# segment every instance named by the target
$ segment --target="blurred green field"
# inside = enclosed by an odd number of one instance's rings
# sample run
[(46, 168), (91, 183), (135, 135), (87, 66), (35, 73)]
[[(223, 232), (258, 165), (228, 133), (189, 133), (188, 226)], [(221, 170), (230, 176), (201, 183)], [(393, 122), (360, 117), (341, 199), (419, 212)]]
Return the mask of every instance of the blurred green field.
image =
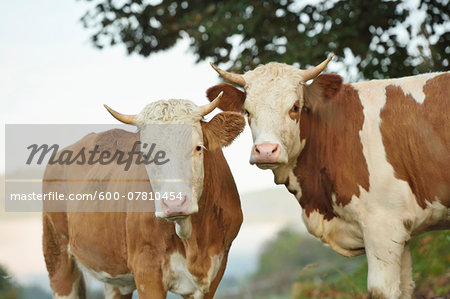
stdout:
[[(245, 281), (240, 282), (241, 288), (239, 292), (230, 293), (220, 292), (218, 298), (286, 299), (335, 298), (366, 298), (367, 263), (364, 255), (356, 258), (346, 258), (339, 255), (312, 237), (288, 229), (280, 231), (277, 237), (267, 243), (261, 252), (258, 269)], [(413, 239), (411, 245), (413, 264), (413, 274), (416, 285), (414, 298), (450, 298), (450, 231), (443, 231), (439, 232), (429, 232)]]
[[(411, 244), (413, 264), (413, 275), (416, 285), (415, 294), (415, 298), (421, 298), (450, 297), (450, 231), (443, 231), (441, 232), (430, 232), (423, 235), (412, 240)], [(363, 261), (356, 270), (349, 273), (336, 269), (336, 272), (340, 274), (339, 278), (331, 280), (324, 279), (321, 283), (317, 284), (308, 279), (300, 278), (294, 285), (292, 298), (300, 299), (309, 298), (366, 298), (367, 261)]]

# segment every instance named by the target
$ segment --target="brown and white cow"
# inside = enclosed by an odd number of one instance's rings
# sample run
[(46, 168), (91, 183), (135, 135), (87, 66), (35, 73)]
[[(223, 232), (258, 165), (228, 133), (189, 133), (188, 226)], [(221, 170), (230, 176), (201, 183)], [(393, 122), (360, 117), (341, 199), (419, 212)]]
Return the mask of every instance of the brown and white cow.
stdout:
[[(230, 144), (245, 126), (244, 117), (238, 113), (222, 112), (207, 122), (203, 120), (203, 116), (213, 110), (220, 98), (213, 103), (200, 107), (187, 100), (158, 101), (150, 104), (137, 116), (123, 115), (107, 108), (119, 121), (138, 126), (138, 131), (134, 133), (117, 129), (87, 136), (68, 148), (76, 151), (82, 148), (90, 149), (97, 145), (101, 149), (129, 151), (136, 141), (145, 141), (146, 124), (186, 124), (192, 127), (192, 145), (183, 153), (190, 168), (192, 159), (192, 178), (189, 183), (192, 189), (191, 198), (183, 197), (183, 201), (177, 203), (163, 202), (157, 214), (149, 212), (110, 212), (86, 213), (44, 212), (43, 217), (43, 249), (54, 298), (85, 298), (83, 272), (87, 271), (104, 283), (106, 298), (132, 298), (132, 293), (136, 288), (140, 298), (165, 298), (168, 290), (191, 299), (212, 298), (224, 273), (231, 244), (238, 232), (243, 219), (239, 196), (230, 170), (220, 147)], [(124, 194), (138, 190), (151, 192), (178, 190), (178, 185), (170, 186), (171, 181), (167, 180), (166, 184), (158, 184), (151, 179), (155, 169), (134, 163), (128, 171), (124, 171), (115, 163), (100, 168), (97, 164), (92, 165), (86, 164), (80, 165), (49, 165), (46, 170), (43, 189), (44, 193), (55, 191), (67, 194), (73, 192), (79, 193), (93, 191), (78, 184), (70, 184), (75, 178), (89, 181), (93, 179), (100, 182), (97, 186), (105, 191), (114, 190)], [(164, 138), (176, 142), (180, 137), (167, 133)], [(148, 178), (143, 190), (141, 181), (136, 178)]]
[[(225, 83), (212, 87), (207, 92), (210, 99), (223, 89), (226, 94), (219, 107), (224, 110), (242, 111), (247, 115), (254, 142), (249, 162), (263, 169), (272, 169), (276, 184), (285, 184), (288, 190), (295, 195), (303, 210), (303, 218), (309, 232), (331, 246), (336, 252), (349, 257), (366, 253), (369, 267), (368, 290), (373, 298), (411, 298), (414, 286), (411, 269), (411, 259), (408, 244), (411, 237), (429, 230), (450, 228), (450, 73), (432, 73), (396, 79), (343, 84), (340, 76), (332, 74), (320, 74), (333, 56), (314, 68), (303, 70), (282, 63), (268, 63), (242, 75), (226, 72), (212, 65), (223, 78), (245, 88), (245, 92)], [(311, 85), (305, 83), (313, 78)]]

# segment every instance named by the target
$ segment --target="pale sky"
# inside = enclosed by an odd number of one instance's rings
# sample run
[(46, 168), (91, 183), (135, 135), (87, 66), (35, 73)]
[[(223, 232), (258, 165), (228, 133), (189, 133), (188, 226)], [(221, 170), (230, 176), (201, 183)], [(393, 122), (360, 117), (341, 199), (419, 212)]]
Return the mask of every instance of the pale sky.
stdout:
[[(136, 114), (150, 101), (174, 98), (189, 99), (200, 105), (207, 103), (205, 92), (209, 87), (221, 82), (207, 62), (196, 64), (194, 56), (189, 50), (187, 40), (180, 41), (171, 51), (157, 53), (146, 59), (137, 55), (127, 56), (124, 48), (119, 47), (97, 50), (88, 41), (89, 33), (78, 20), (85, 13), (86, 3), (82, 1), (65, 1), (51, 0), (35, 1), (26, 1), (6, 1), (2, 3), (2, 17), (0, 21), (0, 105), (1, 124), (4, 129), (4, 123), (13, 124), (41, 124), (78, 123), (82, 124), (103, 123), (117, 123), (102, 106), (106, 104), (123, 113)], [(248, 126), (245, 131), (225, 152), (239, 189), (242, 192), (264, 189), (273, 185), (273, 174), (269, 171), (262, 171), (248, 163), (252, 141)], [(4, 143), (1, 142), (0, 156), (4, 157)], [(5, 171), (3, 158), (0, 163), (0, 173)], [(4, 141), (4, 130), (2, 128), (0, 138)]]
[[(195, 57), (188, 49), (188, 43), (181, 40), (173, 50), (156, 54), (147, 59), (136, 55), (127, 56), (122, 46), (97, 51), (88, 41), (89, 34), (79, 21), (86, 8), (85, 1), (37, 0), (3, 1), (0, 5), (2, 13), (0, 20), (0, 118), (1, 122), (0, 139), (5, 140), (4, 132), (5, 124), (118, 124), (103, 107), (105, 103), (119, 112), (133, 114), (137, 113), (149, 102), (163, 99), (178, 98), (189, 99), (200, 105), (207, 103), (205, 92), (209, 87), (221, 81), (206, 61), (195, 65)], [(41, 223), (39, 215), (25, 213), (19, 216), (3, 213), (0, 206), (0, 264), (7, 266), (8, 270), (23, 284), (35, 282), (48, 287), (41, 247)], [(283, 223), (290, 221), (296, 222), (295, 227), (301, 227), (301, 211), (294, 197), (291, 198), (283, 186), (279, 186), (274, 201), (274, 209), (269, 209), (270, 215), (283, 221), (265, 218), (264, 222), (244, 224), (238, 237), (233, 244), (228, 270), (234, 271), (250, 260), (256, 262), (258, 252), (264, 241), (273, 236)], [(248, 126), (245, 131), (225, 152), (239, 190), (241, 194), (275, 187), (271, 171), (263, 171), (248, 163), (252, 141)], [(4, 172), (5, 143), (0, 142), (0, 174)], [(277, 204), (287, 208), (283, 211), (275, 212)], [(245, 211), (246, 217), (251, 217), (251, 213)]]

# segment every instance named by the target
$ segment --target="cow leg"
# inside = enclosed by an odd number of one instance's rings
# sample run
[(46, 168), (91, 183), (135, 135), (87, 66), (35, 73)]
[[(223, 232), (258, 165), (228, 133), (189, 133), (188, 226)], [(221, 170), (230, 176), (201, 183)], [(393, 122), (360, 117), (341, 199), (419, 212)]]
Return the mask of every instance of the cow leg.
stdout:
[(53, 298), (57, 298), (74, 299), (85, 298), (85, 286), (82, 273), (76, 264), (73, 258), (68, 251), (68, 236), (63, 234), (64, 228), (64, 222), (66, 215), (65, 213), (45, 213), (43, 216), (43, 248), (46, 266), (49, 274), (51, 289), (52, 287)]
[(211, 283), (208, 293), (204, 294), (202, 292), (198, 291), (194, 294), (191, 295), (181, 296), (185, 299), (210, 299), (214, 298), (214, 295), (222, 278), (226, 268), (228, 252), (227, 252), (224, 257), (216, 276)]
[(137, 288), (138, 296), (141, 299), (165, 299), (167, 295), (167, 291), (162, 287), (161, 288), (160, 283), (155, 284), (151, 283), (144, 283), (136, 282), (137, 284), (139, 283), (139, 287)]
[(133, 294), (132, 292), (128, 294), (124, 295), (123, 296), (120, 292), (120, 289), (117, 287), (107, 283), (104, 284), (104, 289), (105, 299), (131, 299)]
[(167, 295), (167, 290), (163, 282), (163, 274), (160, 267), (146, 267), (143, 265), (138, 269), (142, 269), (142, 271), (138, 271), (134, 273), (136, 288), (140, 299), (165, 299)]
[(209, 291), (206, 295), (205, 293), (204, 299), (210, 299), (214, 298), (214, 295), (217, 289), (225, 271), (226, 266), (227, 262), (228, 252), (226, 252), (220, 268), (215, 278), (212, 282), (210, 286)]
[(401, 266), (401, 282), (400, 287), (402, 294), (400, 298), (403, 299), (408, 299), (412, 298), (413, 293), (415, 285), (413, 280), (412, 273), (412, 265), (410, 249), (409, 242), (405, 245), (405, 247), (402, 255)]
[(366, 252), (368, 263), (368, 284), (369, 298), (376, 299), (383, 299), (387, 298), (392, 299), (396, 299), (400, 297), (401, 293), (400, 289), (402, 256), (404, 252), (405, 245), (409, 238), (409, 234), (406, 233), (401, 222), (392, 220), (396, 218), (386, 215), (371, 215), (366, 218), (363, 224), (364, 238)]

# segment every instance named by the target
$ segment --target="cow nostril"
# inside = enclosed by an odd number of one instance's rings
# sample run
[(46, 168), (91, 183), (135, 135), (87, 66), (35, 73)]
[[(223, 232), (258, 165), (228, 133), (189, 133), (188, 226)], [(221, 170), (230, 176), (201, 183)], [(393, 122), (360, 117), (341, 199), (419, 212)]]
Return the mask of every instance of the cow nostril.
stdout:
[(258, 148), (258, 147), (255, 146), (255, 150), (259, 155), (260, 152)]
[(276, 145), (272, 151), (272, 153), (275, 153), (278, 149), (278, 145)]

